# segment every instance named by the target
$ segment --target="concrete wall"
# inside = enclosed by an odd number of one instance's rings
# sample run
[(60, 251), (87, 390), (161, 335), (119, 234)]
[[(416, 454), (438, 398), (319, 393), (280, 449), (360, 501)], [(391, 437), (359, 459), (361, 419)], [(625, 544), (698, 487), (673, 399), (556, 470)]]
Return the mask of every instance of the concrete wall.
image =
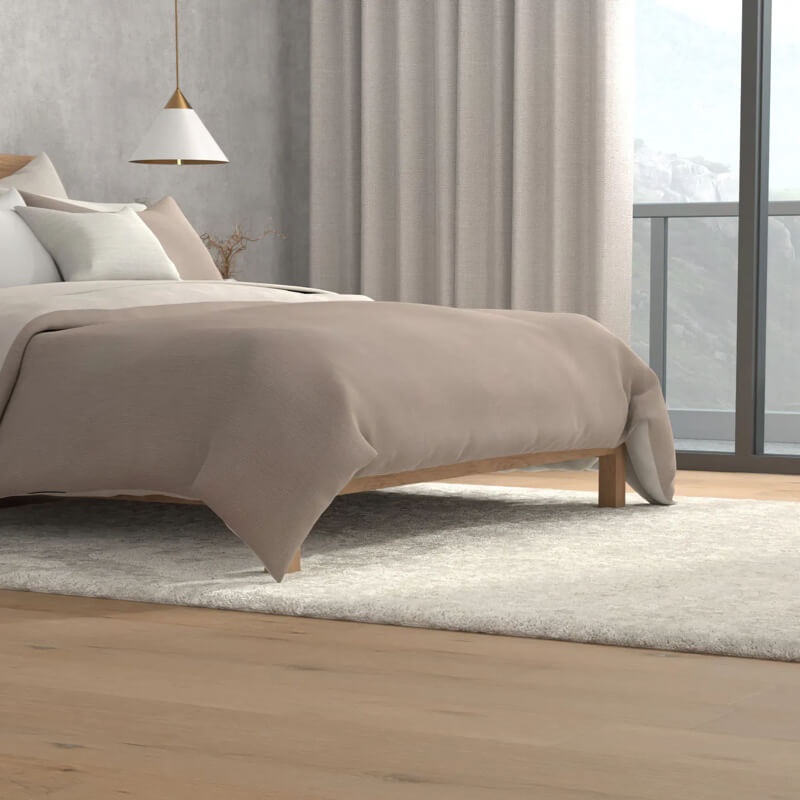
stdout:
[(0, 53), (2, 92), (0, 107), (0, 152), (26, 154), (49, 153), (71, 197), (97, 201), (155, 200), (173, 194), (197, 230), (226, 234), (237, 222), (255, 232), (271, 221), (288, 236), (287, 240), (256, 243), (242, 256), (243, 278), (282, 282), (303, 281), (308, 273), (308, 200), (309, 0), (181, 0), (181, 86), (185, 94), (231, 161), (230, 165), (173, 167), (129, 164), (127, 158), (175, 88), (172, 0), (0, 0)]

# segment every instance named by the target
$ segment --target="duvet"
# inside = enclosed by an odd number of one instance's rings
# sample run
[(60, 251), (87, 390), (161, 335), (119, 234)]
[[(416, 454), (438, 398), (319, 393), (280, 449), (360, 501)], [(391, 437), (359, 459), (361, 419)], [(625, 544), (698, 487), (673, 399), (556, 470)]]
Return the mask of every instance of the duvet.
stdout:
[(304, 294), (256, 284), (127, 281), (123, 282), (43, 284), (0, 291), (0, 497), (35, 493), (94, 494), (155, 493), (202, 500), (255, 552), (275, 578), (281, 580), (296, 550), (335, 495), (353, 478), (514, 454), (627, 445), (629, 481), (648, 502), (666, 504), (672, 500), (675, 459), (670, 425), (656, 376), (624, 343), (589, 318), (573, 314), (457, 309), (404, 303), (365, 302), (365, 298), (324, 293)]

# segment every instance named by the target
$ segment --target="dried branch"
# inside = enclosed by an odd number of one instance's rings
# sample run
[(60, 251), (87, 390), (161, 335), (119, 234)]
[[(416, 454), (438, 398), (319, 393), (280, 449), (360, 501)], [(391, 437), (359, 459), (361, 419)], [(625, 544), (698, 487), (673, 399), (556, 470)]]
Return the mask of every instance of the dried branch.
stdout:
[(247, 236), (238, 224), (231, 235), (224, 239), (205, 233), (200, 237), (211, 253), (213, 259), (223, 278), (233, 278), (236, 274), (235, 258), (251, 244), (260, 241), (265, 238), (275, 238), (286, 239), (286, 235), (273, 228), (265, 228), (261, 234), (256, 236)]

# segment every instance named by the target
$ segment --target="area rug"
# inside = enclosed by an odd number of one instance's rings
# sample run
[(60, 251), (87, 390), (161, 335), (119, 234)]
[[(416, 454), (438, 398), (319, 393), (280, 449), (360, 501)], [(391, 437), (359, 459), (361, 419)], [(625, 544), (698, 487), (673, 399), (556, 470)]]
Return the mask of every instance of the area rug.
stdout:
[(673, 507), (651, 507), (631, 496), (625, 509), (598, 509), (592, 493), (424, 483), (413, 487), (340, 497), (322, 517), (304, 547), (303, 570), (278, 584), (265, 574), (258, 559), (204, 507), (95, 500), (72, 500), (0, 510), (0, 588), (411, 626), (800, 661), (800, 503), (696, 498), (683, 498)]

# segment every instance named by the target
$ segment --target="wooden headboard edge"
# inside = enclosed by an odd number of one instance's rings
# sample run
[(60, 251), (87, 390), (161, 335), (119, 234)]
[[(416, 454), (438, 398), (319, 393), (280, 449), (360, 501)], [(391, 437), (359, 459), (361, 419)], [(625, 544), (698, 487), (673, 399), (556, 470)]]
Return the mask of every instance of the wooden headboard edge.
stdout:
[(0, 154), (0, 178), (7, 177), (20, 169), (33, 159), (33, 156), (6, 154)]

